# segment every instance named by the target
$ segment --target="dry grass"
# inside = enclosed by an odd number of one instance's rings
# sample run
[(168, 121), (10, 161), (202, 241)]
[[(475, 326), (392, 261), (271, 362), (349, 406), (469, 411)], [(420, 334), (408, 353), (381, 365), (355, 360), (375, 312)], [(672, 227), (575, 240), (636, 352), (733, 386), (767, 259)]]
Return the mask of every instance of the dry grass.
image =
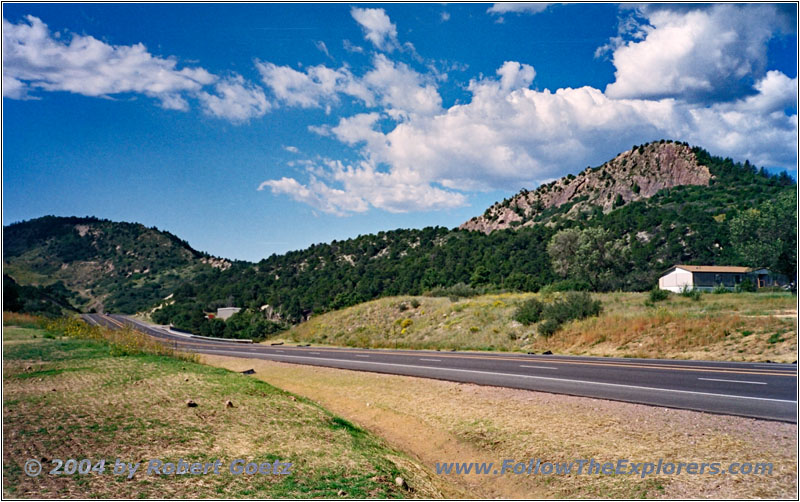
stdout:
[(384, 298), (315, 317), (283, 334), (286, 340), (324, 345), (391, 348), (528, 351), (605, 356), (791, 362), (796, 359), (797, 345), (796, 297), (790, 294), (775, 293), (753, 294), (704, 294), (699, 302), (676, 295), (651, 307), (646, 305), (647, 295), (640, 293), (611, 293), (594, 295), (602, 301), (604, 311), (599, 317), (569, 323), (551, 337), (537, 336), (535, 325), (524, 326), (513, 320), (515, 309), (527, 299), (535, 297), (545, 302), (552, 301), (559, 295), (509, 294), (489, 295), (453, 302), (445, 298), (416, 297), (419, 307), (411, 307), (412, 297)]
[(569, 396), (407, 377), (253, 360), (204, 356), (205, 361), (231, 369), (254, 368), (259, 378), (316, 401), (386, 439), (389, 444), (413, 455), (431, 470), (436, 462), (502, 462), (505, 458), (524, 462), (532, 458), (560, 462), (583, 458), (606, 462), (624, 458), (634, 462), (658, 461), (689, 462), (773, 462), (774, 469), (772, 476), (712, 475), (653, 476), (645, 478), (622, 476), (474, 476), (441, 476), (441, 480), (452, 484), (450, 493), (479, 498), (503, 497), (512, 498), (797, 498), (797, 425)]
[[(8, 498), (213, 498), (338, 497), (341, 490), (348, 497), (440, 497), (426, 470), (401, 453), (389, 448), (380, 440), (311, 402), (244, 375), (166, 356), (143, 353), (139, 344), (125, 354), (109, 350), (109, 345), (93, 339), (57, 336), (43, 330), (9, 327), (4, 328), (3, 391), (3, 495)], [(199, 463), (219, 458), (225, 462), (222, 475), (158, 477), (139, 473), (130, 481), (110, 474), (59, 476), (43, 474), (34, 479), (23, 474), (22, 465), (30, 458), (40, 459), (71, 458), (105, 459), (108, 467), (117, 458), (134, 463), (158, 458), (166, 462), (182, 458)], [(225, 468), (236, 457), (259, 462), (279, 460), (294, 463), (291, 476), (232, 476)], [(411, 492), (394, 485), (394, 476), (408, 478)], [(130, 341), (123, 336), (112, 342), (124, 348)], [(194, 409), (186, 406), (188, 398), (199, 404)], [(232, 400), (234, 407), (226, 407), (226, 400)]]

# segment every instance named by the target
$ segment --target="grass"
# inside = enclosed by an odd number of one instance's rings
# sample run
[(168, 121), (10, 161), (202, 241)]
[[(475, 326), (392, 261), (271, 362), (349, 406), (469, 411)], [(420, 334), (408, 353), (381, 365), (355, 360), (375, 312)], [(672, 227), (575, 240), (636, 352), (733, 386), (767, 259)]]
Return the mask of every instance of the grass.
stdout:
[(559, 462), (593, 458), (600, 462), (613, 462), (620, 458), (635, 462), (723, 462), (773, 462), (773, 476), (654, 475), (644, 479), (636, 476), (547, 476), (525, 475), (485, 476), (439, 476), (456, 486), (450, 496), (457, 498), (629, 498), (710, 499), (794, 498), (797, 491), (797, 425), (618, 402), (401, 376), (204, 355), (206, 361), (231, 369), (255, 368), (257, 377), (316, 401), (354, 423), (381, 435), (388, 443), (411, 454), (432, 469), (436, 462), (501, 462), (505, 459)]
[[(434, 497), (440, 494), (426, 483), (426, 471), (370, 433), (333, 414), (310, 400), (285, 392), (257, 379), (222, 369), (202, 365), (174, 354), (152, 353), (148, 347), (125, 336), (100, 330), (81, 331), (68, 320), (44, 328), (5, 326), (3, 340), (3, 495), (9, 498), (385, 498)], [(32, 479), (21, 471), (26, 459), (41, 459), (69, 459), (105, 460), (109, 468), (117, 458), (130, 463), (150, 460), (205, 462), (220, 458), (224, 463), (221, 475), (191, 476), (153, 476), (138, 472), (132, 480), (110, 474), (59, 476), (44, 474)], [(255, 462), (290, 462), (294, 465), (290, 476), (264, 475), (231, 475), (226, 468), (236, 457)], [(409, 481), (410, 489), (399, 488), (393, 481), (398, 475)], [(191, 398), (198, 406), (190, 409), (185, 402)]]
[[(732, 360), (793, 362), (797, 357), (796, 296), (785, 293), (743, 293), (719, 295), (703, 294), (699, 300), (672, 294), (655, 304), (647, 305), (650, 293), (618, 293), (592, 294), (602, 305), (601, 316), (566, 323), (549, 337), (539, 335), (536, 324), (526, 325), (513, 319), (517, 310), (534, 298), (545, 306), (557, 303), (564, 293), (538, 294), (514, 294), (508, 293), (479, 296), (457, 301), (433, 297), (404, 297), (384, 298), (314, 317), (283, 334), (283, 340), (301, 343), (356, 347), (449, 350), (491, 350), (537, 352), (550, 350), (556, 353), (604, 356)], [(780, 339), (769, 339), (775, 332), (781, 332)], [(412, 301), (419, 306), (412, 309)]]

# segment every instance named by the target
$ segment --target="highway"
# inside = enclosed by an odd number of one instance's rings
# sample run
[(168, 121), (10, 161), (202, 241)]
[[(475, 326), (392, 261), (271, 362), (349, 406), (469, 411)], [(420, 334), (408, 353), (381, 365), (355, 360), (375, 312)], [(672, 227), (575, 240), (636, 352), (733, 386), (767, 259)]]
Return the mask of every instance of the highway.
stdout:
[(797, 364), (792, 364), (609, 358), (526, 354), (306, 347), (284, 345), (246, 344), (173, 334), (162, 328), (121, 315), (83, 314), (83, 318), (87, 323), (116, 328), (128, 325), (178, 349), (195, 353), (270, 360), (291, 363), (412, 376), (597, 398), (797, 423)]

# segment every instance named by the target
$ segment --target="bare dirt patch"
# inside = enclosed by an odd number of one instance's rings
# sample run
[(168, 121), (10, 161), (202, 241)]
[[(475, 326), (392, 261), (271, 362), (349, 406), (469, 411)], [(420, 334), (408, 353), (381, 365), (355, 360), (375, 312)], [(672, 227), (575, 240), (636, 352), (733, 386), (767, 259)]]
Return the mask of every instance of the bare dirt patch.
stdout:
[(384, 438), (391, 446), (406, 451), (432, 471), (436, 462), (502, 462), (505, 458), (523, 462), (533, 458), (557, 462), (593, 458), (602, 463), (624, 458), (634, 462), (721, 462), (723, 466), (733, 462), (772, 462), (773, 475), (659, 475), (642, 479), (636, 476), (609, 476), (443, 475), (438, 479), (449, 486), (442, 492), (449, 496), (534, 498), (538, 497), (585, 498), (793, 498), (797, 496), (797, 425), (585, 398), (399, 376), (205, 355), (204, 362), (238, 371), (255, 368), (255, 377), (313, 400)]

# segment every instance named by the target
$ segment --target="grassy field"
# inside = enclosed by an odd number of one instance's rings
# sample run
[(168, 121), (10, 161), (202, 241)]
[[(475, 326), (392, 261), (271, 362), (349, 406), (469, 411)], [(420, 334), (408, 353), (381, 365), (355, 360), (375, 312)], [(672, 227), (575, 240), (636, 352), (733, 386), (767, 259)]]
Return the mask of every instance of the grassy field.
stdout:
[(311, 318), (282, 335), (286, 340), (316, 344), (358, 347), (391, 348), (526, 351), (600, 356), (791, 362), (796, 359), (797, 345), (796, 296), (786, 293), (703, 294), (698, 301), (675, 294), (652, 306), (645, 305), (649, 295), (642, 293), (609, 293), (592, 295), (602, 301), (603, 311), (601, 316), (568, 323), (551, 337), (537, 336), (535, 325), (525, 326), (513, 319), (516, 308), (528, 298), (537, 298), (544, 302), (553, 302), (560, 294), (515, 294), (510, 293), (475, 297), (454, 302), (447, 298), (421, 297), (397, 297), (380, 299)]
[(797, 498), (797, 425), (595, 399), (392, 375), (215, 356), (203, 356), (207, 362), (234, 370), (255, 367), (257, 377), (311, 399), (385, 439), (391, 445), (417, 458), (430, 469), (438, 462), (491, 462), (499, 464), (505, 459), (559, 462), (593, 458), (600, 463), (626, 459), (632, 462), (718, 462), (726, 466), (733, 462), (772, 462), (772, 475), (653, 475), (643, 479), (639, 476), (565, 475), (440, 475), (441, 480), (454, 484), (469, 498), (624, 498), (710, 499)]
[[(3, 496), (17, 498), (264, 498), (284, 497), (373, 498), (437, 497), (442, 494), (429, 482), (433, 475), (405, 455), (387, 446), (382, 440), (308, 400), (276, 388), (252, 377), (167, 355), (149, 355), (139, 347), (120, 345), (120, 337), (113, 343), (65, 336), (37, 327), (36, 319), (17, 316), (5, 320), (3, 334)], [(210, 462), (218, 458), (224, 461), (220, 475), (182, 476), (159, 476), (142, 473), (148, 460)], [(233, 475), (227, 470), (231, 461), (238, 458), (259, 463), (279, 461), (292, 463), (291, 475)], [(53, 475), (47, 473), (55, 459), (106, 459), (106, 473)], [(110, 471), (116, 458), (126, 462), (144, 462), (132, 479), (113, 475)], [(46, 468), (38, 477), (28, 477), (22, 470), (27, 459), (40, 459)], [(400, 475), (409, 486), (400, 488), (394, 480)], [(188, 408), (186, 400), (193, 400), (198, 406)]]

